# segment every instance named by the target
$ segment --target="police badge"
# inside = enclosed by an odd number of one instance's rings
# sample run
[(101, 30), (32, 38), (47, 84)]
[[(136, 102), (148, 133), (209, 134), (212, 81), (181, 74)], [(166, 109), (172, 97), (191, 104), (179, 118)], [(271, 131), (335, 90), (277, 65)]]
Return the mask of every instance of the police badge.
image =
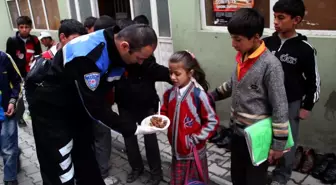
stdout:
[(84, 80), (87, 86), (90, 90), (95, 91), (97, 88), (99, 84), (100, 80), (100, 74), (97, 72), (92, 72), (94, 73), (89, 73), (84, 75)]

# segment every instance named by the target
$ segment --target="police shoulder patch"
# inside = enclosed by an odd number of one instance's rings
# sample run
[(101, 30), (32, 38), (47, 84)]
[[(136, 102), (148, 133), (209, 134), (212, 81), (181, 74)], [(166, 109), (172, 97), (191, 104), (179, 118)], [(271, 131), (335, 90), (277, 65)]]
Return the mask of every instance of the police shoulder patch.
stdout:
[(95, 91), (97, 88), (99, 84), (100, 80), (100, 74), (97, 72), (94, 72), (90, 73), (84, 75), (84, 80), (87, 86), (90, 90)]

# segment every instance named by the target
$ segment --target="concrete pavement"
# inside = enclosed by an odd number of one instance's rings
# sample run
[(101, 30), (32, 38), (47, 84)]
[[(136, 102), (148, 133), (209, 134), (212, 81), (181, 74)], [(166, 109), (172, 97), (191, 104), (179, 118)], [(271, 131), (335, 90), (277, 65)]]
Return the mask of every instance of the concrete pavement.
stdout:
[[(34, 140), (32, 130), (30, 126), (23, 128), (19, 128), (19, 145), (22, 151), (21, 159), (22, 169), (18, 176), (19, 185), (42, 185), (42, 180), (40, 175), (39, 166), (37, 159)], [(223, 185), (231, 185), (230, 172), (230, 153), (218, 148), (212, 144), (208, 144), (208, 161), (210, 177), (212, 185), (218, 184)], [(108, 185), (116, 184), (117, 185), (123, 185), (127, 183), (125, 182), (127, 174), (131, 169), (128, 164), (126, 155), (124, 151), (124, 141), (121, 135), (112, 131), (112, 143), (113, 147), (110, 163), (112, 167), (110, 171), (110, 175), (116, 178), (110, 179), (105, 183)], [(158, 133), (158, 139), (160, 150), (164, 174), (164, 181), (160, 184), (168, 184), (169, 180), (171, 155), (170, 154), (171, 148), (169, 144), (165, 133), (163, 132)], [(323, 185), (320, 181), (308, 175), (294, 172), (288, 185)], [(148, 170), (136, 181), (130, 185), (145, 185), (149, 177)], [(138, 136), (140, 150), (144, 160), (145, 165), (146, 163), (143, 136)], [(3, 166), (1, 160), (0, 173), (0, 178), (3, 179)], [(274, 167), (269, 167), (270, 172)], [(0, 181), (0, 185), (4, 184)]]

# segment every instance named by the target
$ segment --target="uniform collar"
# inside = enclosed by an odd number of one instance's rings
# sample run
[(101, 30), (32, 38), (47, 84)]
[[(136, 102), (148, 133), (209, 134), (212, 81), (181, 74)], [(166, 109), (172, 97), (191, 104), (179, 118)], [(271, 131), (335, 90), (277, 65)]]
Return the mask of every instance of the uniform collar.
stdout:
[(117, 26), (113, 26), (115, 27), (108, 28), (104, 30), (104, 36), (106, 40), (108, 53), (109, 57), (112, 62), (112, 65), (121, 67), (125, 67), (126, 65), (124, 61), (123, 61), (117, 48), (115, 44), (114, 36), (120, 31), (120, 28)]

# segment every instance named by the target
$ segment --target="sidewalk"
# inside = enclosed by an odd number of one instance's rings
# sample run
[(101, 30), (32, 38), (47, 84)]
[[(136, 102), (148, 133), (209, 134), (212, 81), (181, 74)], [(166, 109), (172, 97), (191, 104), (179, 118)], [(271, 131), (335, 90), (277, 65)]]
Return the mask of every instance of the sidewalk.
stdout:
[[(19, 128), (19, 146), (22, 151), (22, 155), (20, 156), (21, 162), (21, 171), (18, 176), (19, 185), (42, 185), (42, 180), (40, 175), (39, 164), (37, 159), (34, 140), (32, 130), (30, 126), (23, 128)], [(230, 153), (225, 151), (224, 149), (218, 149), (214, 144), (208, 144), (208, 153), (207, 151), (210, 177), (212, 182), (208, 185), (231, 185), (230, 174)], [(128, 164), (126, 155), (124, 151), (124, 141), (121, 135), (112, 131), (112, 153), (110, 163), (112, 167), (109, 173), (112, 176), (116, 177), (115, 181), (107, 184), (108, 185), (123, 185), (127, 183), (125, 182), (127, 174), (131, 169)], [(170, 152), (171, 148), (169, 144), (165, 132), (157, 133), (164, 173), (164, 180), (160, 185), (168, 184), (170, 173), (170, 165), (171, 157)], [(322, 185), (321, 182), (308, 175), (302, 174), (297, 172), (293, 172), (292, 178), (288, 185)], [(148, 171), (140, 177), (140, 179), (130, 185), (145, 185), (149, 177)], [(145, 165), (146, 163), (143, 136), (138, 136), (140, 149), (144, 159)], [(3, 165), (1, 159), (0, 166), (0, 179), (3, 178)], [(270, 166), (270, 171), (274, 168)], [(0, 180), (0, 185), (4, 183)]]
[[(232, 185), (231, 181), (230, 172), (230, 152), (227, 152), (223, 149), (219, 149), (213, 144), (208, 143), (207, 147), (208, 149), (207, 154), (208, 158), (209, 174), (210, 178), (213, 184), (224, 185)], [(163, 163), (164, 175), (169, 178), (169, 167), (171, 160), (171, 148), (168, 142), (167, 138), (166, 133), (162, 132), (157, 134), (160, 149), (161, 157)], [(293, 172), (291, 179), (286, 185), (323, 185), (320, 181), (306, 174), (302, 174), (297, 172)], [(112, 143), (112, 147), (123, 152), (124, 148), (124, 141), (122, 136), (118, 133), (112, 131), (112, 136), (113, 140)], [(140, 150), (144, 160), (146, 160), (145, 158), (144, 141), (143, 136), (138, 136)], [(275, 168), (270, 166), (269, 171), (271, 171)]]

